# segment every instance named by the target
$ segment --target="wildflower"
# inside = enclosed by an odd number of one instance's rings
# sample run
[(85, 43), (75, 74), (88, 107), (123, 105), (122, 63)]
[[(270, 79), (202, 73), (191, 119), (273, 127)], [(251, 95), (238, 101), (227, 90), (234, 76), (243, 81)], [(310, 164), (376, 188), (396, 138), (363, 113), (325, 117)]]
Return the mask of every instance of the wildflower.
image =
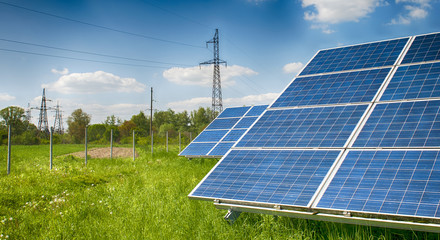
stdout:
[(102, 203), (102, 200), (100, 200), (99, 203)]
[(110, 211), (110, 215), (112, 215), (112, 211)]
[(44, 195), (42, 195), (42, 198), (44, 198)]
[(14, 219), (11, 217), (8, 219), (11, 221)]

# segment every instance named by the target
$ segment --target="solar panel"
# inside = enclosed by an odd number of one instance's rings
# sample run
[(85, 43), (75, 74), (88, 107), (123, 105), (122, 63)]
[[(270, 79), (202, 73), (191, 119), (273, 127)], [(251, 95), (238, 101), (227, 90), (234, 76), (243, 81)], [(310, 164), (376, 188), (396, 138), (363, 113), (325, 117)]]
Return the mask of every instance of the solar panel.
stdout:
[(416, 230), (440, 232), (440, 87), (438, 83), (440, 78), (439, 33), (418, 36), (319, 51), (303, 70), (262, 114), (243, 135), (230, 131), (219, 143), (227, 143), (226, 139), (240, 139), (231, 147), (220, 161), (192, 192), (189, 196), (196, 199), (215, 200), (216, 207), (236, 211), (245, 211), (341, 222), (372, 225), (381, 227), (386, 226)]
[(214, 130), (212, 131), (204, 131), (196, 137), (193, 141), (194, 142), (217, 142), (221, 140), (228, 132), (228, 130)]
[(221, 118), (236, 117), (241, 117), (245, 115), (251, 107), (236, 107), (232, 108), (227, 108), (222, 112), (221, 113), (217, 118)]
[(248, 202), (275, 203), (296, 206), (307, 206), (319, 185), (338, 156), (341, 151), (322, 151), (306, 150), (300, 151), (284, 150), (280, 151), (276, 150), (232, 150), (216, 169), (208, 175), (201, 185), (190, 194), (191, 197), (199, 198), (218, 199), (238, 199)]
[(439, 114), (440, 101), (413, 101), (409, 102), (388, 103), (377, 104), (372, 113), (353, 145), (353, 147), (440, 147), (440, 112)]
[(408, 66), (400, 66), (397, 70), (383, 95), (380, 100), (383, 101), (410, 99), (418, 99), (440, 97), (440, 63), (410, 65)]
[(342, 73), (296, 78), (271, 107), (284, 107), (308, 105), (329, 104), (334, 104), (358, 102), (370, 102), (376, 94), (379, 88), (383, 83), (391, 68), (385, 68), (381, 69), (362, 71), (346, 72)]
[(231, 148), (235, 143), (236, 142), (221, 142), (216, 145), (208, 155), (211, 156), (222, 156), (226, 154)]
[(398, 57), (402, 51), (409, 38), (403, 38), (394, 40), (371, 43), (325, 50), (319, 51), (317, 55), (309, 62), (300, 75), (309, 75), (313, 74), (334, 72), (376, 67), (391, 66), (395, 63)]
[(237, 144), (237, 147), (334, 147), (343, 147), (357, 124), (367, 108), (367, 105), (352, 105), (348, 106), (322, 107), (312, 108), (290, 109), (283, 110), (267, 111), (259, 120)]
[(402, 64), (410, 63), (425, 62), (429, 61), (440, 60), (440, 33), (436, 33), (438, 34), (433, 34), (418, 36), (415, 39), (402, 62)]
[(257, 116), (255, 117), (261, 116), (262, 113), (267, 109), (268, 105), (259, 105), (257, 106), (253, 106), (252, 109), (250, 109), (246, 115), (248, 117), (253, 116)]
[(257, 105), (259, 106), (247, 107), (239, 107), (227, 108), (203, 131), (178, 155), (191, 158), (202, 157), (220, 157), (227, 153), (231, 147), (235, 144), (255, 121), (261, 113), (267, 108), (267, 105)]
[(383, 151), (350, 151), (317, 205), (318, 208), (326, 208), (363, 212), (409, 216), (428, 217), (440, 217), (440, 158), (439, 151)]
[(207, 143), (192, 143), (185, 148), (179, 155), (184, 156), (200, 156), (207, 155), (210, 150), (216, 145), (216, 142), (211, 142)]
[(246, 128), (246, 129), (248, 128), (256, 121), (257, 117), (243, 117), (234, 127), (234, 129), (242, 128)]

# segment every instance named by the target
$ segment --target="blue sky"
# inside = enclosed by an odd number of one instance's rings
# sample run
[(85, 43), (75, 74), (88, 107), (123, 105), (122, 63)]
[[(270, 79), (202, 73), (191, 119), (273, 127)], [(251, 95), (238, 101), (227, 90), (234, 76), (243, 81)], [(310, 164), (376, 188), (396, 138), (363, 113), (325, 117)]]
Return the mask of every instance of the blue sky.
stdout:
[[(42, 89), (46, 88), (46, 98), (53, 100), (47, 104), (53, 107), (58, 100), (63, 109), (64, 122), (74, 109), (81, 108), (92, 116), (92, 123), (100, 123), (113, 114), (124, 120), (149, 108), (150, 87), (154, 87), (155, 109), (160, 110), (172, 109), (178, 112), (211, 106), (212, 66), (198, 67), (199, 63), (213, 58), (212, 46), (206, 47), (205, 42), (213, 37), (215, 28), (219, 28), (220, 44), (220, 57), (228, 63), (227, 68), (221, 68), (224, 107), (271, 103), (319, 49), (323, 49), (440, 31), (439, 0), (224, 0), (220, 1), (198, 0), (173, 1), (139, 0), (49, 1), (0, 0), (0, 109), (12, 105), (26, 108), (29, 102), (33, 108), (40, 105)], [(33, 123), (38, 123), (38, 111), (32, 110)], [(49, 124), (53, 124), (53, 112), (49, 112)]]

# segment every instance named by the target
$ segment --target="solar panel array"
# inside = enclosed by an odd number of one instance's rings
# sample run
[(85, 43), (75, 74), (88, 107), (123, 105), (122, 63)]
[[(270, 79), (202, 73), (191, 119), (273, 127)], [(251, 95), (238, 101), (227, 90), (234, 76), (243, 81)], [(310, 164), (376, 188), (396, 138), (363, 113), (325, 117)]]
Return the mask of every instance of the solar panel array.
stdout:
[(257, 105), (259, 106), (236, 107), (226, 108), (220, 115), (186, 147), (179, 155), (191, 158), (202, 157), (221, 157), (227, 153), (231, 148), (243, 135), (264, 111), (269, 105)]
[(300, 73), (243, 136), (188, 196), (196, 199), (215, 200), (219, 203), (229, 203), (241, 209), (250, 209), (256, 206), (265, 207), (264, 212), (278, 212), (291, 209), (316, 216), (321, 214), (350, 218), (345, 216), (357, 216), (381, 223), (383, 219), (396, 221), (403, 226), (416, 226), (434, 224), (435, 231), (440, 231), (440, 88), (440, 34), (436, 33), (319, 51)]

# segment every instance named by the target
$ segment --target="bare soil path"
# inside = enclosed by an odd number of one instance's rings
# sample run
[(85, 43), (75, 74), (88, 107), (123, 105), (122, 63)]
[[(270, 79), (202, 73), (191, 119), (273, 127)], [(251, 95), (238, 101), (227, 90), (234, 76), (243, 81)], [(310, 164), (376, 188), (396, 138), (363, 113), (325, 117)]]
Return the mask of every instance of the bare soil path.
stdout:
[[(100, 148), (88, 149), (88, 150), (87, 154), (92, 158), (110, 158), (110, 147), (106, 147), (108, 148)], [(131, 148), (113, 147), (113, 155), (112, 153), (113, 158), (131, 158), (133, 155), (133, 149)], [(85, 155), (84, 151), (79, 152), (68, 154), (77, 157), (82, 158), (86, 157), (85, 156)], [(139, 157), (138, 153), (136, 153), (136, 157)]]

